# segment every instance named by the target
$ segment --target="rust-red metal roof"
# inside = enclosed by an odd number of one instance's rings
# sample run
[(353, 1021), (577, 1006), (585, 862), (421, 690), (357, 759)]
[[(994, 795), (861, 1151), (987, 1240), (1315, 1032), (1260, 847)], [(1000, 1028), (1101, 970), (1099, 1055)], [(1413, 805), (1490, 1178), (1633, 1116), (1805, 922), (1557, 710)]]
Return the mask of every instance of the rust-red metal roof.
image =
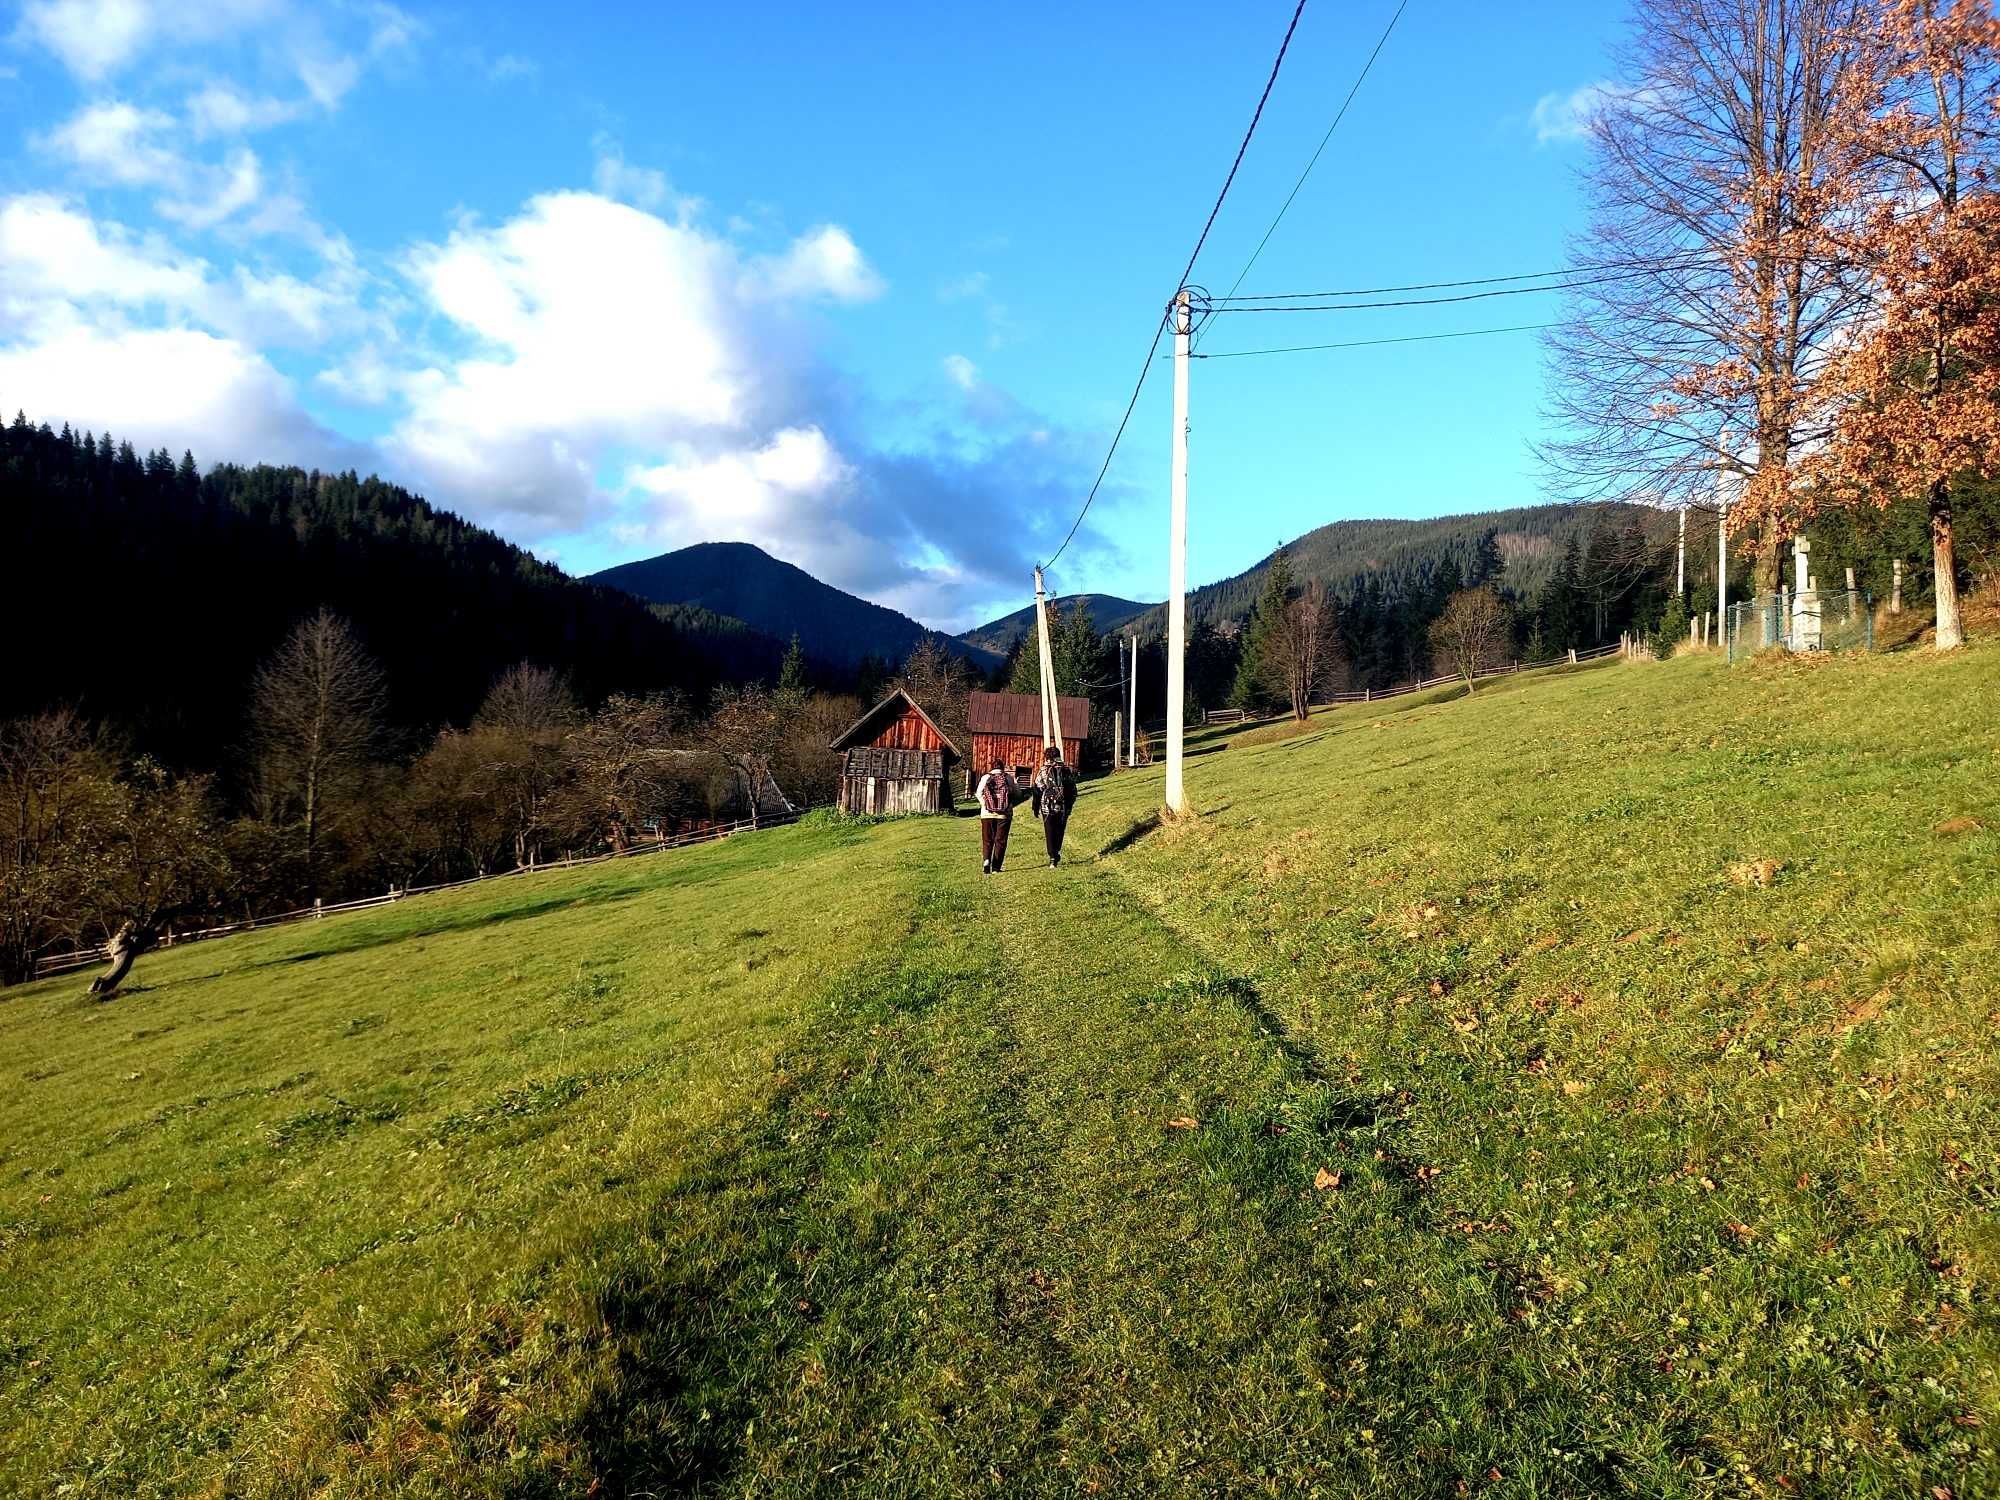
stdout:
[[(1038, 739), (1042, 733), (1040, 697), (1036, 695), (974, 691), (968, 697), (967, 728), (970, 733), (1030, 736)], [(1082, 697), (1059, 696), (1057, 700), (1064, 739), (1084, 740), (1088, 738), (1090, 726), (1090, 702)]]

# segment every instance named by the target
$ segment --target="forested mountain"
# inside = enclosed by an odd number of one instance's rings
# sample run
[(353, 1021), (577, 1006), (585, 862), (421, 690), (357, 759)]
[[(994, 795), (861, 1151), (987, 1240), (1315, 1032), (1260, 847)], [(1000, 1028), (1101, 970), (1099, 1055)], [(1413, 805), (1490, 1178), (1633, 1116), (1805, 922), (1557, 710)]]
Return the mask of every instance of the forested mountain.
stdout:
[(703, 543), (592, 573), (587, 581), (613, 587), (650, 602), (693, 606), (729, 616), (782, 641), (796, 634), (810, 656), (846, 668), (860, 667), (870, 659), (900, 665), (924, 640), (939, 640), (983, 669), (992, 668), (1000, 653), (937, 633), (903, 614), (846, 593), (748, 543)]
[[(1555, 577), (1570, 539), (1586, 549), (1592, 533), (1623, 530), (1636, 523), (1650, 543), (1671, 537), (1673, 517), (1641, 507), (1613, 504), (1587, 507), (1550, 505), (1414, 520), (1342, 520), (1306, 533), (1284, 547), (1297, 582), (1320, 581), (1338, 600), (1420, 597), (1434, 592), (1439, 579), (1448, 574), (1461, 584), (1490, 581), (1515, 600), (1530, 600)], [(1190, 592), (1189, 622), (1223, 623), (1247, 619), (1263, 589), (1268, 557), (1246, 571)], [(1140, 633), (1149, 637), (1164, 633), (1164, 607), (1156, 606), (1135, 623)]]
[(651, 608), (621, 592), (579, 581), (486, 530), (378, 478), (223, 463), (203, 476), (192, 454), (137, 454), (128, 443), (17, 419), (0, 433), (0, 549), (10, 576), (0, 595), (0, 629), (9, 645), (0, 683), (0, 720), (59, 703), (126, 732), (136, 747), (179, 765), (221, 767), (244, 736), (249, 685), (256, 666), (301, 618), (324, 605), (347, 618), (386, 673), (390, 725), (411, 731), (468, 720), (500, 672), (525, 659), (565, 672), (581, 699), (673, 688), (704, 699), (719, 681), (777, 675), (781, 643), (702, 609)]
[[(1118, 634), (1127, 624), (1157, 606), (1103, 594), (1067, 595), (1053, 602), (1067, 614), (1080, 602), (1086, 607), (1097, 630), (1103, 634)], [(1008, 654), (1033, 625), (1033, 605), (1028, 606), (963, 633), (958, 639), (1000, 655)]]

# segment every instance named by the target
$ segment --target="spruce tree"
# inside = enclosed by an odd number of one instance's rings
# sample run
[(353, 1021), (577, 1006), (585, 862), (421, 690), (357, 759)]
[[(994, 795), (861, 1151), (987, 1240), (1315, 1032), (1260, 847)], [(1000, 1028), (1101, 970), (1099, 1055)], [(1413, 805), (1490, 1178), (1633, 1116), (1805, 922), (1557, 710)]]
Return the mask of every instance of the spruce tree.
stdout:
[(1294, 581), (1289, 555), (1282, 548), (1274, 552), (1267, 566), (1263, 589), (1244, 634), (1243, 647), (1231, 696), (1231, 705), (1253, 712), (1269, 709), (1277, 701), (1266, 657), (1266, 646), (1271, 632), (1292, 597)]

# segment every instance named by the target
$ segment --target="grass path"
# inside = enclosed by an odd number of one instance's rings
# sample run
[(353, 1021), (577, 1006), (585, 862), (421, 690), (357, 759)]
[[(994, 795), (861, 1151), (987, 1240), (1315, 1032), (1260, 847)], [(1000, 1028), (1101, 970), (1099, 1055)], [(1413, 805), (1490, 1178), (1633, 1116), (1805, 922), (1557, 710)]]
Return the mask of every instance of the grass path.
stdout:
[[(1205, 816), (1170, 830), (1150, 822), (1157, 771), (1089, 787), (1062, 871), (1041, 869), (1029, 820), (1005, 876), (981, 879), (969, 820), (783, 830), (702, 851), (152, 956), (135, 990), (107, 1007), (43, 984), (0, 1003), (0, 1051), (16, 1090), (0, 1103), (0, 1485), (31, 1493), (370, 1495), (1240, 1494), (1976, 1496), (2000, 1491), (1995, 1151), (2000, 1149), (2000, 734), (1990, 653), (1921, 673), (1893, 660), (1729, 673), (1704, 661), (1586, 674), (1378, 715), (1341, 710), (1296, 735), (1216, 736), (1190, 767)], [(1768, 884), (1727, 873), (1763, 857)]]

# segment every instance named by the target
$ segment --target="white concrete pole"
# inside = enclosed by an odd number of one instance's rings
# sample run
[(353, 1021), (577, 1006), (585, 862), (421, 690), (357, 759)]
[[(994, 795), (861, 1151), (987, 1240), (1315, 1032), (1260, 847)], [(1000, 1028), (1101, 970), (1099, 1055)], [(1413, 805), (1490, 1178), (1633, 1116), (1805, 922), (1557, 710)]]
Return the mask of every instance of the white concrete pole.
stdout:
[(1726, 475), (1719, 474), (1717, 489), (1718, 543), (1717, 611), (1716, 616), (1718, 631), (1727, 631), (1727, 522)]
[(1178, 817), (1190, 810), (1183, 779), (1183, 753), (1185, 674), (1188, 423), (1191, 314), (1190, 294), (1183, 288), (1171, 307), (1175, 340), (1170, 536), (1169, 623), (1167, 658), (1167, 738), (1164, 801), (1167, 813)]
[(1684, 505), (1678, 513), (1677, 568), (1676, 597), (1685, 600), (1686, 595), (1685, 569), (1686, 557), (1686, 525), (1687, 513)]
[(1036, 621), (1041, 695), (1041, 717), (1044, 748), (1059, 743), (1054, 698), (1050, 640), (1048, 628), (1042, 572), (1038, 565), (1035, 571)]
[(1127, 761), (1128, 766), (1136, 766), (1137, 713), (1137, 666), (1139, 659), (1140, 644), (1136, 635), (1131, 636), (1132, 659), (1131, 679), (1129, 687), (1129, 701)]

